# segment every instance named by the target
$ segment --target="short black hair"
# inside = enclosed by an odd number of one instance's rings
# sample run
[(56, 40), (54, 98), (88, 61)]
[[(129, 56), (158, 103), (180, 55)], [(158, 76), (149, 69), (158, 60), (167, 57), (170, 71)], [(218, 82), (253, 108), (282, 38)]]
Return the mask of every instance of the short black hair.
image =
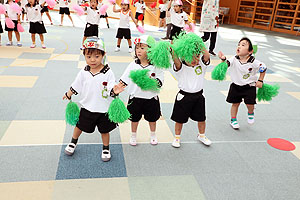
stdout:
[(101, 50), (94, 48), (88, 48), (83, 50), (83, 55), (89, 54), (93, 54), (91, 53), (95, 52), (102, 55), (103, 57), (105, 53), (105, 52)]
[(253, 46), (251, 40), (249, 38), (245, 37), (244, 36), (241, 40), (240, 38), (239, 44), (242, 40), (243, 42), (244, 40), (248, 42), (249, 46), (248, 50), (249, 52), (253, 50)]

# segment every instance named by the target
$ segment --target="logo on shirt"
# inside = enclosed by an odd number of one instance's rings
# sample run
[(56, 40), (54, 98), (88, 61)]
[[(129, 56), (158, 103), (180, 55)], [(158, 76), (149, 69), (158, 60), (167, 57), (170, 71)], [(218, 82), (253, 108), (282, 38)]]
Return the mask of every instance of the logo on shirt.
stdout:
[(248, 74), (243, 75), (243, 79), (248, 79), (250, 76), (249, 72)]
[(201, 75), (202, 74), (202, 70), (201, 66), (199, 66), (195, 68), (195, 72), (197, 75)]
[(103, 82), (102, 84), (104, 88), (102, 91), (102, 98), (106, 99), (107, 97), (108, 99), (108, 93), (107, 86), (107, 82)]

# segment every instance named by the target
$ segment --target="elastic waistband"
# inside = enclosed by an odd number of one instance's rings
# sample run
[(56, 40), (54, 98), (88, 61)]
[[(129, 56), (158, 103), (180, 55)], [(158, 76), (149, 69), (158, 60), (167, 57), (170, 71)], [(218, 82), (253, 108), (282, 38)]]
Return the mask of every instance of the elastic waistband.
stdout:
[(189, 93), (182, 90), (181, 90), (178, 92), (184, 95), (189, 95), (202, 94), (203, 93), (203, 89), (199, 91), (194, 93)]

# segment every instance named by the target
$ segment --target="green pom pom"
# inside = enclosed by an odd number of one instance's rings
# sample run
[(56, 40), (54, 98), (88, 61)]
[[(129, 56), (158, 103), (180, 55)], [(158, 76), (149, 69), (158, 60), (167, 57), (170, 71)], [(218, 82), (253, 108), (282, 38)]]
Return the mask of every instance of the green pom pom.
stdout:
[(131, 115), (130, 114), (123, 102), (123, 101), (119, 99), (119, 96), (112, 101), (108, 110), (108, 116), (111, 121), (115, 123), (122, 123), (129, 119)]
[(79, 116), (80, 110), (77, 104), (71, 101), (67, 104), (67, 106), (65, 111), (65, 115), (66, 123), (67, 123), (73, 126), (75, 126), (77, 123), (79, 119)]
[(262, 101), (260, 100), (267, 101), (271, 101), (273, 97), (274, 97), (278, 95), (280, 86), (278, 84), (272, 85), (267, 84), (263, 84), (262, 88), (259, 88), (257, 94), (258, 101)]
[(155, 91), (159, 91), (160, 89), (158, 85), (158, 81), (149, 77), (150, 76), (149, 73), (150, 70), (146, 69), (142, 69), (140, 70), (135, 70), (131, 71), (129, 76), (134, 83), (138, 85), (141, 89), (146, 91), (150, 90)]
[(157, 45), (152, 46), (149, 48), (148, 49), (147, 56), (149, 60), (155, 67), (163, 69), (167, 69), (171, 67), (171, 63), (170, 61), (171, 57), (170, 50), (170, 46), (171, 46), (169, 42), (162, 41), (157, 43), (155, 44)]
[(148, 36), (147, 40), (147, 44), (151, 47), (155, 46), (156, 42), (156, 41), (152, 36)]
[(211, 78), (214, 80), (218, 80), (221, 81), (226, 79), (226, 74), (228, 66), (227, 62), (222, 62), (216, 66), (213, 70), (211, 74)]
[(183, 32), (179, 34), (178, 38), (175, 39), (174, 38), (172, 47), (176, 55), (183, 60), (184, 60), (190, 63), (192, 62), (194, 56), (203, 53), (206, 48), (201, 37), (200, 37), (194, 33), (190, 33), (186, 34)]

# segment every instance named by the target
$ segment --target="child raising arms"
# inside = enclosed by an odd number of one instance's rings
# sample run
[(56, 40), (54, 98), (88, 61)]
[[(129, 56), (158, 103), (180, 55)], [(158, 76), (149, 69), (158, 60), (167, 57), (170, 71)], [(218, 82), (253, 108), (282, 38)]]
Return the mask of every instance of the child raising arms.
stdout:
[(163, 71), (154, 67), (149, 61), (147, 55), (147, 49), (149, 48), (149, 44), (147, 43), (148, 35), (143, 35), (135, 40), (135, 49), (136, 61), (131, 62), (121, 77), (120, 81), (123, 85), (128, 86), (129, 99), (127, 107), (131, 115), (131, 130), (132, 132), (130, 140), (130, 145), (135, 146), (137, 143), (137, 128), (143, 114), (145, 120), (149, 122), (150, 130), (151, 134), (150, 143), (155, 146), (158, 143), (156, 135), (156, 121), (161, 117), (160, 103), (158, 97), (158, 92), (150, 91), (145, 91), (143, 90), (131, 80), (129, 76), (131, 71), (136, 70), (146, 69), (150, 70), (151, 78), (156, 79), (161, 87), (163, 82)]
[(111, 101), (111, 97), (114, 97), (125, 89), (115, 84), (115, 78), (113, 73), (109, 66), (105, 64), (105, 53), (104, 42), (96, 37), (89, 37), (85, 40), (83, 53), (87, 62), (87, 66), (79, 72), (75, 80), (71, 85), (70, 89), (65, 94), (62, 98), (71, 100), (71, 96), (79, 94), (81, 98), (80, 104), (83, 106), (80, 111), (79, 120), (75, 127), (71, 141), (64, 150), (67, 155), (73, 155), (76, 147), (78, 139), (82, 132), (83, 131), (87, 133), (93, 133), (96, 126), (102, 137), (103, 148), (101, 157), (103, 161), (109, 161), (111, 157), (109, 146), (109, 132), (116, 128), (117, 125), (109, 120), (107, 112)]
[(117, 47), (115, 50), (116, 52), (120, 51), (121, 40), (124, 38), (127, 39), (129, 47), (129, 53), (130, 53), (134, 50), (132, 49), (131, 34), (130, 25), (129, 23), (130, 17), (135, 24), (137, 28), (138, 26), (138, 25), (135, 19), (134, 19), (129, 6), (130, 6), (129, 0), (122, 0), (121, 7), (121, 9), (116, 9), (114, 4), (113, 8), (113, 12), (118, 13), (116, 12), (120, 12), (120, 18), (119, 27), (117, 33), (116, 38), (118, 38), (117, 43)]
[[(233, 129), (239, 129), (240, 127), (237, 121), (237, 115), (239, 106), (243, 99), (247, 107), (248, 111), (248, 123), (253, 125), (254, 121), (254, 106), (256, 103), (256, 87), (261, 88), (263, 84), (263, 80), (267, 69), (265, 64), (259, 61), (252, 56), (253, 51), (253, 47), (251, 42), (249, 38), (244, 37), (239, 41), (235, 56), (227, 60), (223, 53), (219, 51), (219, 58), (223, 61), (228, 63), (229, 69), (231, 80), (232, 80), (226, 101), (232, 104), (231, 109), (231, 125)], [(259, 70), (260, 74), (258, 79), (256, 74)]]

